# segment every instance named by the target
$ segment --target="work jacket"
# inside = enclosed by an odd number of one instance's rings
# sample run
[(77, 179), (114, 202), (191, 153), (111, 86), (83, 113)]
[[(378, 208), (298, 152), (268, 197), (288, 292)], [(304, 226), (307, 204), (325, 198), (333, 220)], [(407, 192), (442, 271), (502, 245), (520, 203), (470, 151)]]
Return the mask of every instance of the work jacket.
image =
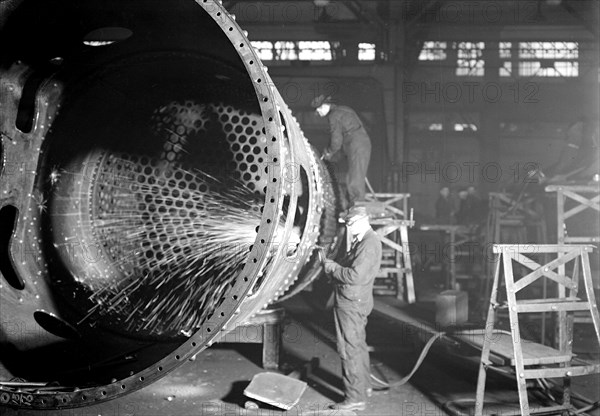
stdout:
[(332, 104), (328, 117), (330, 128), (331, 138), (328, 151), (332, 154), (342, 149), (345, 154), (348, 155), (363, 148), (371, 148), (371, 141), (360, 119), (354, 110), (345, 106), (339, 106)]
[(375, 278), (380, 270), (382, 251), (381, 239), (374, 230), (370, 229), (365, 234), (361, 241), (355, 243), (347, 254), (339, 263), (332, 273), (333, 282), (335, 286), (335, 307), (353, 309), (357, 309), (368, 315), (371, 311), (373, 307), (373, 286)]

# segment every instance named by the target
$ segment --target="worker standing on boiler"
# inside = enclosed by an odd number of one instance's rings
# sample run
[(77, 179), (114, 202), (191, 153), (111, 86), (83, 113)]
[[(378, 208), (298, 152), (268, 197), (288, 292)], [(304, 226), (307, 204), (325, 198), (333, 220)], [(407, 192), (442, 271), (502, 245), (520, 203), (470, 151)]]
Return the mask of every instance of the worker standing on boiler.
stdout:
[(355, 205), (357, 201), (365, 200), (366, 188), (365, 181), (371, 153), (371, 141), (359, 117), (354, 110), (348, 107), (334, 104), (331, 96), (320, 95), (313, 100), (311, 104), (321, 117), (327, 117), (329, 121), (331, 137), (328, 147), (324, 151), (323, 156), (324, 160), (330, 160), (335, 153), (341, 150), (347, 158), (348, 166), (346, 177), (346, 185), (348, 190), (350, 206)]

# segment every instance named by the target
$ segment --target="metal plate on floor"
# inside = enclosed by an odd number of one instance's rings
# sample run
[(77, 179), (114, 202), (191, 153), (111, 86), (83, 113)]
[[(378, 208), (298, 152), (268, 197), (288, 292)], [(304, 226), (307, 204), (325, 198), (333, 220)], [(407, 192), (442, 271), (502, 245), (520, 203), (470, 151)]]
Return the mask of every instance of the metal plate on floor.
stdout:
[(248, 397), (281, 409), (288, 410), (295, 406), (300, 399), (307, 386), (305, 382), (280, 374), (269, 372), (263, 372), (255, 375), (249, 385), (243, 392)]

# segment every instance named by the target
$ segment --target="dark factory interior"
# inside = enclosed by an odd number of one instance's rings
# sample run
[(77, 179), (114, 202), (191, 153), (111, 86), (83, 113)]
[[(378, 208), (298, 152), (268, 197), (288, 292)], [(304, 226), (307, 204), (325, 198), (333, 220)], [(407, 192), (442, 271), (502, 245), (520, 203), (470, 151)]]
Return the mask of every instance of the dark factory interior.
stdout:
[(0, 415), (460, 415), (600, 415), (600, 149), (600, 2), (591, 0), (0, 0)]

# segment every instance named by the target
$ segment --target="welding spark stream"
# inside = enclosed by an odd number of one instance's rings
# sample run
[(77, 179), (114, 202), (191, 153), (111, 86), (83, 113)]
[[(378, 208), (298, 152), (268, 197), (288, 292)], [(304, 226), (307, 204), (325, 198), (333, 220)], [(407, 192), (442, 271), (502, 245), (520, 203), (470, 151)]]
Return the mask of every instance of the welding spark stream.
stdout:
[[(112, 208), (94, 220), (94, 228), (112, 244), (111, 262), (122, 274), (118, 277), (103, 277), (83, 276), (78, 279), (93, 291), (89, 298), (94, 304), (80, 323), (97, 314), (103, 315), (118, 312), (119, 316), (125, 316), (123, 324), (129, 329), (143, 330), (158, 334), (176, 329), (181, 333), (187, 334), (209, 318), (222, 300), (227, 287), (233, 283), (255, 239), (261, 216), (261, 204), (256, 193), (238, 181), (222, 181), (200, 171), (191, 172), (171, 167), (171, 171), (160, 177), (144, 178), (143, 184), (137, 175), (129, 175), (110, 185), (105, 185), (103, 191), (117, 196)], [(173, 178), (192, 178), (184, 182)]]

